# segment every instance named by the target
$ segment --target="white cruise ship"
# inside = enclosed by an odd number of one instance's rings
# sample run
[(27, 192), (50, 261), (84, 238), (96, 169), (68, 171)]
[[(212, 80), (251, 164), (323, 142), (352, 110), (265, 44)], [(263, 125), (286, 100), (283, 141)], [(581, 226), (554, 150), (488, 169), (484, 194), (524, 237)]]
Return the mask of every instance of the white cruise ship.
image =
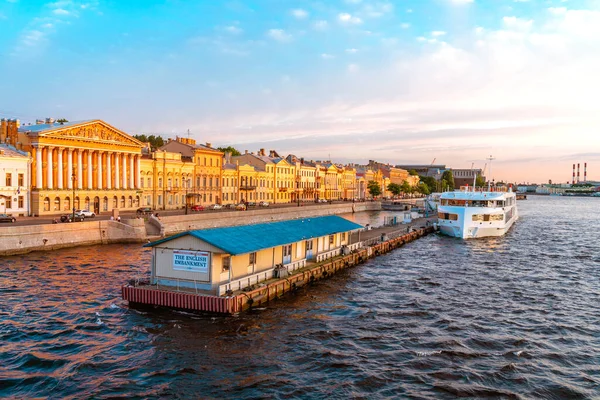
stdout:
[(477, 238), (504, 235), (518, 218), (516, 195), (512, 190), (507, 191), (503, 188), (497, 190), (491, 189), (485, 190), (466, 187), (456, 191), (443, 193), (440, 197), (440, 203), (438, 207), (438, 223), (440, 232), (447, 235), (460, 238)]

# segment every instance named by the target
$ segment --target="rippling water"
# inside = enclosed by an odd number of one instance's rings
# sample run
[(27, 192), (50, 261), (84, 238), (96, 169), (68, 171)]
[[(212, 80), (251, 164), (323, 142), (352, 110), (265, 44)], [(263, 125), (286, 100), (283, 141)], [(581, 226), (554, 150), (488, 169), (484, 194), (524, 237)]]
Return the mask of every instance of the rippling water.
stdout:
[(341, 398), (524, 398), (599, 398), (600, 394), (600, 247), (598, 240), (600, 198), (532, 197), (519, 203), (521, 218), (505, 238), (465, 241), (431, 235), (255, 311), (232, 317), (210, 317), (162, 310), (147, 312), (130, 309), (120, 298), (120, 285), (132, 276), (146, 274), (150, 253), (136, 245), (88, 247), (0, 259), (0, 397), (101, 398)]

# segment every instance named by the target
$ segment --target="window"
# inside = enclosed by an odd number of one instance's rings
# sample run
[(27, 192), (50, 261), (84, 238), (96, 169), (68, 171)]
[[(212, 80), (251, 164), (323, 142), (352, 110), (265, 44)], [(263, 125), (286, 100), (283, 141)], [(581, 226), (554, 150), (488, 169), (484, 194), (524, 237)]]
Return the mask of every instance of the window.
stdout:
[(329, 243), (330, 245), (334, 244), (334, 235), (329, 235)]
[(44, 200), (44, 211), (50, 211), (50, 200), (47, 196)]
[[(8, 187), (12, 186), (12, 174), (10, 173), (6, 173), (6, 186)], [(8, 206), (7, 208), (9, 208)]]
[(158, 184), (159, 188), (162, 188), (163, 186), (162, 181), (163, 183), (162, 178), (158, 178)]
[(162, 205), (162, 195), (158, 195), (157, 201), (159, 206)]
[(291, 256), (292, 250), (292, 244), (283, 246), (283, 256), (286, 257)]
[(148, 179), (148, 188), (152, 188), (152, 178), (148, 178), (147, 181)]
[(18, 207), (22, 209), (24, 206), (24, 198), (23, 196), (19, 196), (18, 199)]
[(18, 173), (18, 186), (20, 187), (24, 186), (24, 174), (20, 173), (19, 175)]
[(255, 264), (256, 262), (256, 252), (253, 252), (249, 254), (249, 264)]
[(222, 259), (222, 272), (226, 272), (230, 270), (231, 261), (231, 257), (229, 256), (224, 256)]
[(6, 207), (6, 209), (12, 209), (12, 199), (10, 197), (6, 197), (6, 203), (5, 201)]
[(144, 179), (142, 178), (141, 180), (140, 178), (141, 188), (144, 188)]

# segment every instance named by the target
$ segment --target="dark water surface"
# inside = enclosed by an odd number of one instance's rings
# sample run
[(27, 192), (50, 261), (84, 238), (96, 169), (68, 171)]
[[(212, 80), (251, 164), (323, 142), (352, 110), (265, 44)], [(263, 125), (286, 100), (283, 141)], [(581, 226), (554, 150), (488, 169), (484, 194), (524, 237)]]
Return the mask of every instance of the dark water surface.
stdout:
[(209, 317), (169, 311), (144, 312), (130, 309), (120, 298), (120, 285), (135, 275), (146, 275), (150, 254), (136, 245), (86, 247), (0, 259), (0, 397), (99, 398), (342, 398), (530, 398), (571, 399), (600, 397), (600, 198), (531, 197), (519, 204), (521, 219), (504, 238), (464, 241), (432, 235), (342, 273), (262, 309), (234, 317)]

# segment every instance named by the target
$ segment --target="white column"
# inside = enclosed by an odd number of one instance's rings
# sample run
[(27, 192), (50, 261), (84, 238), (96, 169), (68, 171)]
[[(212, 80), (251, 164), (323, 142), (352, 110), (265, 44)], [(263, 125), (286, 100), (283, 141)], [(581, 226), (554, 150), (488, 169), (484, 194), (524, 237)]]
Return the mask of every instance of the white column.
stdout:
[(77, 188), (82, 190), (83, 186), (83, 167), (82, 152), (79, 148), (77, 155), (78, 153), (77, 172)]
[(72, 189), (73, 187), (73, 162), (72, 164), (73, 149), (69, 148), (68, 150), (67, 148), (67, 164), (68, 180), (67, 185), (68, 189)]
[(87, 166), (88, 164), (87, 183), (87, 189), (92, 189), (93, 183), (93, 178), (92, 173), (93, 175), (92, 160), (92, 151), (88, 151), (88, 161)]
[(97, 188), (99, 189), (103, 189), (103, 183), (102, 156), (103, 152), (98, 151), (97, 154)]
[(114, 183), (115, 189), (119, 189), (120, 187), (120, 156), (119, 152), (114, 154), (115, 158), (115, 181)]
[(62, 156), (63, 148), (58, 148), (57, 156), (58, 170), (57, 179), (57, 183), (58, 189), (63, 189), (63, 167), (62, 163), (63, 161)]
[(42, 156), (42, 147), (38, 145), (36, 149), (36, 188), (41, 189), (42, 189), (43, 176), (42, 163), (43, 165)]
[(127, 162), (126, 155), (124, 154), (122, 154), (122, 185), (123, 189), (127, 189), (128, 188), (127, 183)]
[(111, 164), (112, 154), (111, 152), (107, 152), (106, 158), (107, 168), (107, 174), (106, 185), (107, 189), (112, 189), (112, 181), (111, 176), (112, 172), (112, 168)]
[(52, 148), (48, 146), (47, 151), (47, 188), (49, 189), (53, 189), (53, 182), (52, 153)]
[(134, 173), (134, 162), (133, 155), (130, 155), (129, 158), (130, 163), (129, 174), (129, 188), (131, 189), (135, 188), (134, 181), (135, 174)]
[(141, 157), (142, 156), (138, 155), (136, 157), (136, 175), (135, 186), (136, 188), (140, 188), (141, 186), (140, 182), (141, 178)]

